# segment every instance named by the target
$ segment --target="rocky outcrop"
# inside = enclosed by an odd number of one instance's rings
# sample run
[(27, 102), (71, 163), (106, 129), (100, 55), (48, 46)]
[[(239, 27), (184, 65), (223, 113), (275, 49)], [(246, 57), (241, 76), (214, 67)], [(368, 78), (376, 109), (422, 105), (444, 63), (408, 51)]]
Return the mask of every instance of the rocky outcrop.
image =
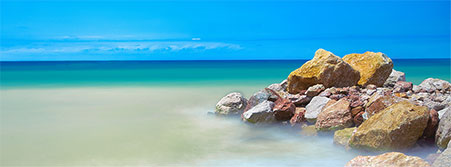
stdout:
[(274, 104), (275, 106), (274, 102), (268, 101), (267, 100), (260, 103), (242, 114), (243, 119), (248, 122), (253, 123), (271, 123), (276, 121), (273, 110)]
[(316, 84), (322, 84), (326, 87), (339, 87), (352, 86), (357, 84), (357, 82), (360, 78), (359, 72), (353, 69), (350, 65), (345, 62), (339, 57), (328, 51), (322, 49), (318, 49), (315, 54), (314, 58), (304, 64), (298, 69), (290, 73), (288, 77), (288, 85), (287, 89), (289, 93), (295, 94), (300, 92), (301, 90), (305, 90), (309, 87)]
[(406, 81), (405, 74), (405, 73), (392, 69), (392, 71), (389, 76), (385, 82), (383, 86), (386, 87), (394, 87), (395, 83), (399, 81)]
[(334, 136), (334, 143), (338, 145), (342, 145), (343, 146), (348, 147), (348, 144), (351, 137), (353, 133), (356, 129), (356, 127), (351, 127), (353, 128), (347, 128), (340, 130), (335, 131)]
[(393, 63), (391, 59), (384, 54), (380, 52), (376, 53), (372, 52), (366, 52), (362, 54), (355, 54), (357, 53), (347, 55), (343, 57), (343, 61), (344, 61), (350, 65), (356, 70), (360, 72), (360, 79), (358, 82), (359, 85), (365, 86), (369, 84), (373, 84), (377, 86), (382, 86), (387, 79), (391, 73), (393, 68)]
[(402, 101), (397, 103), (396, 103), (374, 115), (360, 125), (355, 133), (351, 138), (349, 143), (351, 147), (371, 151), (380, 150), (405, 149), (413, 146), (422, 135), (425, 128), (426, 128), (429, 115), (428, 109), (423, 106), (417, 106), (407, 101)]
[(330, 99), (326, 97), (315, 96), (306, 107), (306, 109), (305, 118), (310, 122), (315, 122), (317, 118), (319, 113), (321, 113), (321, 112), (323, 108), (327, 103)]
[(238, 115), (242, 113), (245, 108), (247, 104), (247, 100), (243, 97), (241, 93), (234, 92), (232, 93), (231, 93), (222, 98), (216, 105), (216, 111), (215, 109), (216, 114), (223, 115)]
[(322, 112), (318, 114), (317, 120), (315, 124), (315, 126), (317, 130), (324, 131), (337, 130), (349, 127), (353, 125), (352, 116), (350, 109), (350, 102), (344, 98), (337, 101), (334, 100), (330, 100), (322, 110)]
[(451, 112), (446, 112), (440, 120), (437, 131), (435, 137), (436, 143), (439, 148), (443, 149), (447, 147), (447, 145), (451, 138)]
[(450, 89), (451, 85), (449, 82), (443, 80), (431, 78), (427, 78), (429, 79), (424, 80), (419, 86), (421, 90), (421, 91), (430, 92), (430, 93), (436, 91), (436, 90), (441, 91), (445, 91), (449, 89)]
[(376, 156), (358, 156), (348, 162), (345, 166), (346, 167), (429, 167), (430, 165), (425, 161), (418, 157), (414, 156), (408, 156), (402, 153), (398, 152), (390, 152), (388, 153), (383, 154)]
[(442, 152), (435, 160), (432, 165), (432, 167), (447, 167), (451, 166), (451, 142), (448, 142), (448, 146), (447, 149)]

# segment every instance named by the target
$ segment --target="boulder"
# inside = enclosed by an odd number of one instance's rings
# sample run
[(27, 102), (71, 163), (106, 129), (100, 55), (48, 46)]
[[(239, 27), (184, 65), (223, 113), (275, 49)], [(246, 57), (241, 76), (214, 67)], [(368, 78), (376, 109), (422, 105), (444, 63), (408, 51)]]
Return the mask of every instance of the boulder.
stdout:
[(241, 93), (234, 92), (229, 94), (224, 97), (216, 104), (216, 108), (215, 113), (221, 115), (236, 115), (241, 114), (244, 110), (247, 104), (247, 100), (243, 97)]
[(387, 95), (382, 95), (374, 94), (369, 100), (367, 104), (366, 103), (365, 112), (366, 112), (368, 117), (370, 117), (375, 114), (396, 103), (402, 100), (401, 98), (393, 96)]
[(321, 131), (325, 131), (336, 130), (351, 127), (353, 124), (352, 118), (353, 119), (350, 109), (350, 102), (343, 98), (337, 101), (333, 100), (330, 100), (322, 110), (322, 112), (318, 114), (317, 120), (315, 124), (316, 129)]
[(392, 71), (387, 79), (383, 85), (385, 87), (394, 87), (395, 83), (399, 81), (406, 81), (405, 74), (405, 73), (392, 69)]
[(273, 103), (275, 102), (267, 101), (267, 100), (260, 103), (249, 110), (245, 112), (244, 112), (242, 116), (245, 121), (252, 123), (271, 123), (275, 121), (276, 120), (274, 114), (273, 110), (272, 110), (275, 104)]
[(431, 78), (429, 78), (425, 80), (418, 86), (422, 89), (421, 90), (428, 92), (434, 92), (436, 90), (442, 91), (448, 90), (451, 86), (451, 84), (448, 82), (443, 80)]
[(290, 124), (293, 126), (297, 124), (301, 123), (305, 121), (305, 119), (304, 115), (306, 110), (304, 109), (306, 108), (300, 107), (296, 107), (295, 113), (293, 117), (290, 120)]
[(347, 128), (340, 130), (335, 131), (334, 136), (334, 143), (338, 145), (342, 145), (343, 146), (348, 147), (348, 143), (353, 133), (356, 128), (357, 127), (353, 127), (351, 128)]
[(353, 69), (350, 65), (345, 62), (339, 57), (328, 51), (322, 49), (318, 49), (315, 53), (315, 55), (312, 60), (308, 61), (299, 68), (292, 72), (290, 74), (287, 79), (288, 83), (288, 87), (287, 88), (288, 92), (294, 94), (306, 89), (311, 86), (317, 84), (323, 84), (326, 88), (331, 87), (339, 87), (352, 86), (357, 84), (357, 82), (360, 78), (359, 72)]
[(427, 125), (424, 131), (423, 136), (425, 138), (434, 138), (438, 125), (439, 120), (438, 117), (438, 112), (433, 109), (429, 111), (429, 117)]
[(435, 140), (438, 147), (442, 149), (446, 148), (447, 145), (451, 138), (451, 112), (446, 112), (442, 117), (442, 119), (440, 119), (437, 131), (435, 136)]
[(418, 139), (422, 136), (423, 132), (426, 127), (429, 116), (429, 110), (423, 106), (417, 106), (407, 101), (401, 101), (377, 113), (361, 124), (354, 135), (352, 136), (349, 144), (353, 148), (362, 149), (372, 151), (398, 149), (405, 149), (414, 145)]
[(344, 61), (350, 65), (355, 69), (360, 72), (360, 79), (358, 82), (359, 85), (365, 86), (369, 84), (373, 84), (377, 86), (382, 86), (392, 72), (393, 64), (392, 60), (384, 54), (380, 52), (376, 53), (372, 52), (366, 52), (362, 54), (349, 54), (343, 57), (343, 61)]
[(275, 105), (273, 109), (275, 118), (278, 121), (285, 121), (290, 120), (293, 116), (295, 112), (296, 107), (290, 100), (283, 98), (279, 98), (275, 103)]
[(325, 89), (324, 85), (320, 84), (315, 84), (317, 85), (314, 85), (308, 88), (306, 92), (306, 95), (311, 97), (316, 96), (322, 92), (324, 89), (325, 91)]
[(430, 165), (425, 161), (418, 157), (414, 156), (408, 156), (402, 153), (398, 152), (390, 152), (376, 156), (358, 156), (348, 162), (345, 166), (346, 167), (429, 167)]
[(247, 111), (260, 103), (265, 101), (269, 98), (271, 94), (265, 90), (260, 90), (252, 95), (249, 99), (247, 103), (247, 105), (244, 111)]
[(451, 142), (448, 142), (448, 146), (447, 149), (442, 152), (435, 160), (432, 165), (432, 167), (450, 167), (451, 165)]
[(310, 122), (315, 122), (317, 117), (318, 117), (318, 114), (321, 113), (321, 112), (323, 108), (327, 103), (330, 99), (326, 97), (325, 97), (315, 96), (306, 107), (306, 109), (305, 118)]

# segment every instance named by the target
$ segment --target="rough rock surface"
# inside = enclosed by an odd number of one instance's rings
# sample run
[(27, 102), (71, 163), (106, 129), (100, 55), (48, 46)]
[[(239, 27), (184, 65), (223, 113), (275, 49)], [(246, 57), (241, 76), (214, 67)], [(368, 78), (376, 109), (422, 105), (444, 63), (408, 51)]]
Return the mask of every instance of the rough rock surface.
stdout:
[(275, 121), (276, 120), (274, 114), (273, 110), (272, 110), (274, 106), (274, 102), (268, 101), (262, 101), (264, 102), (260, 103), (254, 107), (247, 111), (243, 113), (243, 119), (251, 123), (271, 123)]
[(445, 90), (450, 88), (451, 86), (451, 84), (448, 82), (443, 80), (431, 78), (429, 78), (425, 80), (418, 86), (422, 89), (421, 90), (428, 92), (434, 92), (436, 90)]
[(418, 157), (414, 156), (408, 156), (402, 153), (396, 152), (390, 152), (388, 153), (383, 154), (376, 156), (358, 156), (348, 162), (345, 166), (346, 167), (429, 167), (430, 165), (425, 161)]
[(354, 135), (352, 136), (349, 144), (353, 148), (363, 149), (371, 151), (380, 150), (405, 149), (414, 145), (418, 139), (422, 136), (423, 132), (426, 127), (429, 116), (429, 112), (427, 108), (423, 106), (417, 106), (407, 101), (402, 101), (397, 103), (396, 103), (374, 115), (360, 125)]
[(448, 145), (447, 149), (440, 154), (437, 158), (432, 165), (434, 167), (450, 167), (451, 165), (451, 142), (449, 142)]
[(441, 119), (446, 112), (450, 112), (451, 108), (451, 107), (448, 107), (443, 109), (439, 111), (438, 110), (439, 119)]
[(380, 52), (376, 53), (372, 52), (366, 52), (362, 54), (349, 54), (343, 57), (343, 61), (344, 61), (350, 65), (355, 69), (360, 72), (360, 79), (358, 82), (359, 85), (365, 86), (369, 84), (373, 84), (377, 86), (382, 86), (391, 73), (393, 68), (393, 63), (391, 59), (384, 54)]
[(433, 109), (429, 111), (429, 117), (427, 125), (424, 131), (423, 136), (425, 138), (434, 138), (436, 131), (438, 127), (438, 121), (439, 123), (438, 115), (437, 111), (436, 111)]
[(311, 97), (316, 96), (321, 93), (321, 91), (325, 90), (325, 89), (324, 85), (320, 84), (315, 84), (317, 85), (314, 85), (308, 88), (306, 92), (306, 95)]
[(320, 114), (323, 108), (327, 103), (330, 99), (326, 97), (325, 97), (315, 96), (306, 107), (306, 109), (305, 118), (309, 121), (313, 122), (317, 119), (319, 112)]
[(352, 86), (357, 84), (357, 82), (360, 78), (359, 72), (353, 69), (350, 65), (345, 62), (339, 57), (328, 51), (322, 49), (318, 49), (315, 53), (315, 55), (313, 59), (305, 63), (301, 67), (290, 73), (288, 77), (288, 86), (287, 88), (288, 92), (294, 94), (306, 89), (311, 86), (317, 84), (323, 84), (326, 88), (334, 86), (339, 87)]
[(451, 112), (446, 112), (440, 120), (437, 131), (435, 137), (436, 143), (439, 148), (443, 148), (442, 149), (447, 147), (447, 145), (451, 138)]
[(353, 127), (351, 128), (347, 128), (340, 130), (335, 131), (334, 136), (334, 143), (338, 145), (342, 145), (343, 146), (348, 147), (348, 143), (353, 133), (356, 128), (357, 127)]
[(246, 111), (245, 112), (264, 101), (268, 100), (271, 94), (265, 90), (260, 90), (252, 95), (249, 99), (247, 103), (247, 105), (244, 111)]
[(293, 117), (290, 120), (290, 124), (293, 126), (297, 124), (302, 123), (302, 122), (306, 120), (305, 119), (304, 115), (306, 110), (304, 109), (306, 108), (300, 107), (296, 107), (295, 113)]
[(392, 87), (394, 86), (396, 82), (401, 81), (406, 81), (405, 74), (405, 73), (398, 71), (397, 71), (393, 69), (389, 76), (385, 82), (383, 86), (386, 87)]
[(325, 131), (336, 130), (350, 127), (353, 123), (352, 119), (352, 115), (350, 109), (350, 102), (343, 98), (337, 101), (333, 100), (330, 100), (322, 110), (322, 112), (318, 114), (317, 120), (315, 124), (316, 129), (321, 131)]
[(393, 92), (406, 92), (412, 89), (413, 87), (413, 86), (412, 82), (400, 81), (399, 81), (394, 85), (394, 89)]
[(374, 94), (369, 100), (366, 106), (365, 111), (366, 112), (368, 117), (370, 117), (388, 107), (402, 100), (402, 99), (399, 98), (394, 96), (384, 95), (386, 96), (382, 95)]
[(296, 107), (290, 100), (283, 98), (279, 97), (279, 98), (275, 103), (275, 105), (273, 109), (275, 117), (276, 120), (281, 121), (285, 121), (290, 120), (293, 116), (295, 112)]
[(247, 104), (247, 100), (243, 97), (241, 93), (234, 92), (229, 94), (224, 97), (216, 104), (216, 108), (215, 112), (218, 114), (222, 115), (241, 114), (245, 108)]

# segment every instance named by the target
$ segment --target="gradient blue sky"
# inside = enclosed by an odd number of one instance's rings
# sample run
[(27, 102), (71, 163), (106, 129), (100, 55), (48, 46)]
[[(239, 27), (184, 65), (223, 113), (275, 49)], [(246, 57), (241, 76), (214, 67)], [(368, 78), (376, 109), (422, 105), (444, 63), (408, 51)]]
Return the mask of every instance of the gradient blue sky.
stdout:
[(63, 1), (51, 0), (43, 1), (1, 0), (1, 41), (0, 60), (6, 61), (37, 60), (203, 60), (246, 59), (310, 59), (318, 48), (323, 48), (341, 56), (354, 52), (377, 51), (383, 52), (392, 58), (450, 58), (450, 4), (449, 0), (385, 1), (366, 0), (358, 1), (342, 1), (323, 0), (259, 1), (255, 0), (241, 1), (201, 1), (197, 0), (153, 1), (136, 0), (132, 1), (105, 0), (89, 1)]

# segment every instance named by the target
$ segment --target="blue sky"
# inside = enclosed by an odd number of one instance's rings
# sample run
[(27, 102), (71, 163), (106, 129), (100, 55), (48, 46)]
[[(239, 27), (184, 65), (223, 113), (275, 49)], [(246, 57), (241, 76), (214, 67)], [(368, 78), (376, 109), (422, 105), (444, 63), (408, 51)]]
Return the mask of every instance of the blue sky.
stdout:
[(6, 61), (37, 60), (187, 60), (262, 59), (310, 59), (318, 48), (323, 48), (341, 56), (351, 53), (370, 51), (378, 51), (386, 53), (390, 58), (450, 58), (450, 4), (449, 0), (385, 1), (366, 0), (360, 1), (342, 1), (323, 0), (315, 1), (297, 0), (285, 1), (259, 1), (255, 0), (241, 1), (201, 1), (197, 0), (153, 1), (136, 0), (132, 1), (116, 1), (99, 0), (95, 1), (79, 0), (60, 1), (54, 0), (41, 1), (1, 0), (1, 41), (0, 60)]

